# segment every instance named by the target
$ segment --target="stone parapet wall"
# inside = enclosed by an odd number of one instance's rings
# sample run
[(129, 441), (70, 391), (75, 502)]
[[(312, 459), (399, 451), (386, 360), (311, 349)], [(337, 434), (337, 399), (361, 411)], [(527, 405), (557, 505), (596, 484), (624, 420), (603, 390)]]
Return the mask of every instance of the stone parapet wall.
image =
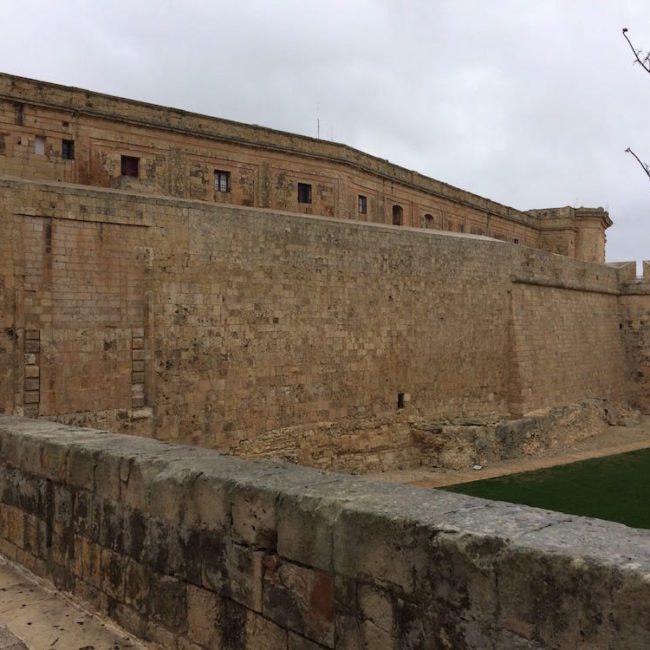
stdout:
[(39, 421), (0, 416), (0, 551), (71, 592), (140, 637), (156, 641), (167, 649), (239, 648), (293, 650), (328, 648), (418, 649), (423, 648), (641, 648), (650, 645), (650, 533), (615, 524), (436, 491), (393, 486), (289, 465), (247, 461), (204, 450)]

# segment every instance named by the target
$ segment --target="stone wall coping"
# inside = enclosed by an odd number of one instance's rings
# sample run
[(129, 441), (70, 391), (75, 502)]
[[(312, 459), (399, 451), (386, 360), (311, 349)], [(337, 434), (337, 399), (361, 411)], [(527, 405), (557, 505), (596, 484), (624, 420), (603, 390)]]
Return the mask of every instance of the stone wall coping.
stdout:
[[(56, 481), (66, 480), (107, 498), (129, 499), (122, 491), (116, 493), (116, 482), (127, 483), (127, 472), (139, 472), (153, 488), (143, 504), (147, 510), (153, 508), (158, 488), (183, 493), (183, 488), (199, 480), (214, 483), (215, 494), (234, 490), (261, 493), (276, 500), (280, 508), (285, 504), (325, 515), (333, 528), (342, 517), (369, 534), (376, 528), (402, 532), (406, 546), (410, 537), (449, 535), (458, 539), (491, 538), (501, 547), (569, 557), (575, 563), (588, 563), (650, 575), (650, 531), (631, 528), (621, 524), (436, 490), (397, 485), (279, 462), (245, 460), (206, 449), (64, 425), (48, 421), (0, 415), (0, 456), (10, 464), (32, 474)], [(179, 514), (172, 509), (156, 514), (175, 520)], [(58, 456), (66, 464), (65, 472), (50, 460)], [(335, 555), (333, 560), (337, 570), (345, 570)], [(92, 478), (85, 472), (88, 462), (92, 463)]]
[(619, 524), (435, 490), (390, 484), (278, 462), (245, 460), (209, 450), (37, 420), (0, 415), (0, 551), (77, 596), (139, 637), (160, 642), (162, 647), (219, 648), (235, 634), (240, 648), (331, 648), (369, 647), (414, 650), (425, 647), (489, 648), (647, 647), (650, 642), (650, 532)]

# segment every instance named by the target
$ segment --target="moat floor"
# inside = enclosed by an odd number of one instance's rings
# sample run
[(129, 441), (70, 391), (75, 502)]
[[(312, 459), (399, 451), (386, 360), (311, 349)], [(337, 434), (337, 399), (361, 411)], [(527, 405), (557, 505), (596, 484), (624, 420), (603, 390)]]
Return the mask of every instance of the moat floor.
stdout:
[(616, 426), (608, 427), (607, 431), (576, 442), (569, 446), (561, 446), (541, 452), (533, 456), (506, 460), (486, 466), (479, 470), (468, 469), (458, 470), (437, 470), (415, 469), (381, 473), (366, 474), (365, 477), (392, 483), (401, 483), (419, 487), (435, 488), (527, 471), (571, 463), (576, 461), (607, 456), (650, 447), (650, 416), (643, 416), (636, 425), (622, 427)]
[(62, 650), (144, 650), (149, 647), (116, 626), (87, 611), (51, 586), (0, 556), (0, 650), (43, 650), (47, 649)]

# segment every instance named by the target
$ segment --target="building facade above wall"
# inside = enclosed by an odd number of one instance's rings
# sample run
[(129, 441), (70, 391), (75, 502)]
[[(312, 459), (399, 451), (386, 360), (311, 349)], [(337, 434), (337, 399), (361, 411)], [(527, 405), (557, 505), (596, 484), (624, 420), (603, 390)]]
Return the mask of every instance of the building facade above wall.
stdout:
[(583, 260), (602, 263), (605, 259), (606, 229), (611, 226), (612, 222), (607, 212), (602, 208), (574, 208), (568, 207), (532, 210), (528, 212), (539, 219), (540, 237), (540, 247), (549, 251)]
[(58, 181), (144, 193), (316, 215), (488, 236), (589, 261), (604, 262), (605, 230), (611, 223), (604, 209), (572, 209), (520, 211), (414, 172), (341, 144), (78, 89), (0, 73), (0, 174), (36, 180)]

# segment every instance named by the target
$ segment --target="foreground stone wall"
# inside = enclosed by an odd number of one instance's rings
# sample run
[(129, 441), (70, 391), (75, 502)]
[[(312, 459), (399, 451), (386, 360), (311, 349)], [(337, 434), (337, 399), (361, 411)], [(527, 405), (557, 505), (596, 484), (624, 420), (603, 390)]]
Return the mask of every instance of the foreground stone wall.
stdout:
[(0, 179), (2, 324), (0, 402), (3, 412), (44, 416), (226, 449), (245, 446), (262, 432), (326, 422), (340, 423), (352, 432), (365, 428), (368, 419), (395, 418), (398, 414), (422, 418), (507, 418), (590, 398), (625, 400), (625, 366), (617, 313), (618, 270), (490, 240), (276, 213), (54, 184), (42, 184)]
[(85, 601), (139, 636), (159, 642), (164, 648), (263, 648), (267, 649), (368, 648), (641, 648), (650, 645), (650, 533), (619, 525), (436, 491), (404, 488), (288, 465), (245, 461), (206, 450), (0, 415), (0, 551)]

